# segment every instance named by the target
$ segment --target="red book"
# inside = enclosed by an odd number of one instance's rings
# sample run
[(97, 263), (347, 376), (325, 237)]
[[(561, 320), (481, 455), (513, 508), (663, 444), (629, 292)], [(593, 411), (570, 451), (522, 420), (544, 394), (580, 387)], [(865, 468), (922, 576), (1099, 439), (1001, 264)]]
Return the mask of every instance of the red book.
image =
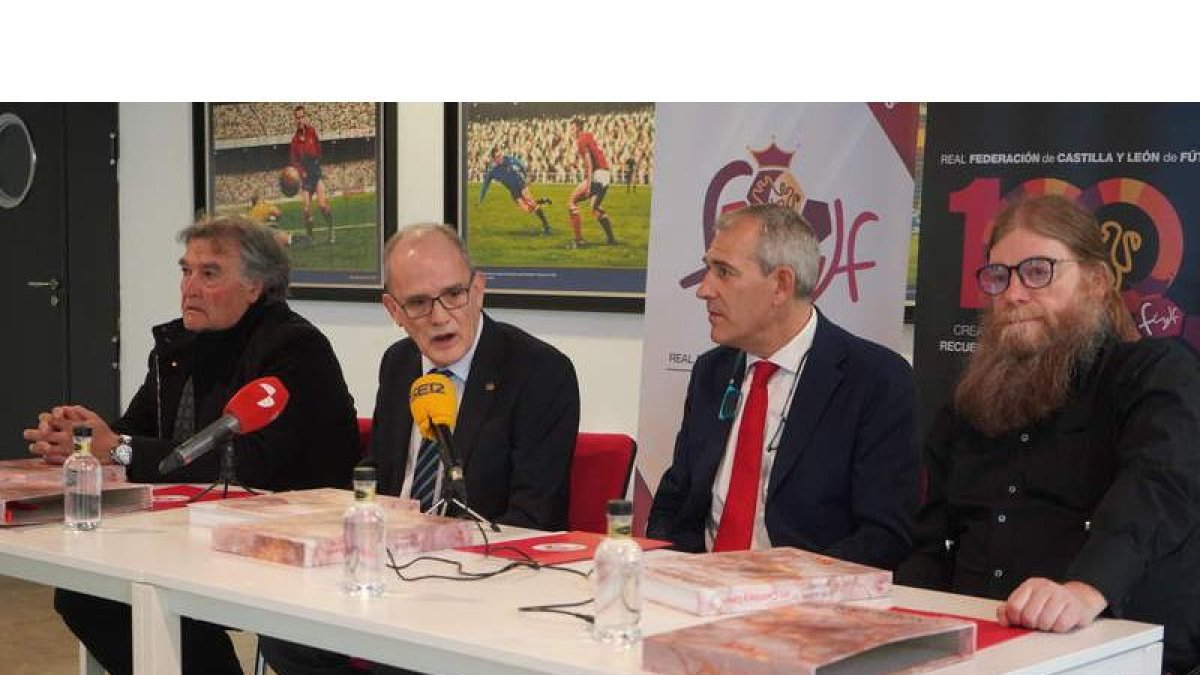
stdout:
[[(303, 516), (313, 517), (333, 515), (338, 518), (353, 502), (353, 492), (334, 488), (318, 488), (312, 489), (262, 494), (234, 500), (204, 501), (188, 505), (190, 525), (206, 526), (263, 521), (283, 517), (297, 518)], [(420, 502), (406, 498), (378, 495), (375, 500), (386, 513), (402, 511), (417, 511)]]
[[(277, 517), (257, 522), (218, 525), (212, 528), (212, 549), (283, 564), (307, 567), (341, 563), (345, 557), (342, 516), (340, 512), (322, 511), (292, 516)], [(423, 514), (416, 510), (385, 510), (385, 539), (387, 547), (398, 557), (423, 552), (454, 548), (469, 542), (475, 530), (474, 523), (464, 520)]]
[(643, 588), (646, 599), (702, 616), (764, 609), (803, 602), (841, 602), (885, 596), (891, 591), (891, 572), (794, 548), (779, 547), (766, 550), (748, 550), (698, 554), (676, 553), (654, 556), (645, 562)]
[(846, 605), (798, 604), (716, 621), (647, 637), (644, 642), (642, 667), (651, 672), (675, 675), (713, 675), (726, 673), (741, 675), (816, 675), (827, 672), (850, 673), (892, 673), (922, 671), (964, 660), (974, 653), (974, 624), (969, 621), (928, 617)]
[[(542, 565), (554, 565), (593, 559), (596, 548), (606, 537), (596, 533), (577, 531), (561, 533), (494, 543), (487, 547), (483, 546), (462, 547), (457, 550), (503, 558), (522, 561), (531, 560)], [(669, 546), (671, 542), (633, 537), (632, 539), (645, 551)]]
[[(0, 527), (61, 521), (63, 517), (63, 466), (48, 464), (36, 457), (11, 460), (0, 460)], [(152, 485), (125, 482), (124, 466), (102, 465), (101, 514), (112, 514), (150, 508)]]

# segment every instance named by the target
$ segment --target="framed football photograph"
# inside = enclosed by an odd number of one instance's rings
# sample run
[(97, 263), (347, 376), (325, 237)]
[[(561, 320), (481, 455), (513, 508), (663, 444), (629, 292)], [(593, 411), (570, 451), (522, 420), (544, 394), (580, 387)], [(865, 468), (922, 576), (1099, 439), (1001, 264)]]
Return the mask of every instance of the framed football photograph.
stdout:
[(195, 189), (197, 211), (214, 216), (242, 213), (272, 229), (289, 254), (292, 266), (290, 297), (378, 302), (383, 286), (382, 245), (396, 227), (395, 171), (396, 104), (364, 102), (278, 103), (217, 102), (193, 104), (193, 122), (196, 164)]
[(655, 111), (654, 103), (448, 103), (446, 113), (447, 221), (458, 225), (474, 265), (487, 276), (487, 305), (499, 307), (639, 312), (644, 309), (652, 189)]

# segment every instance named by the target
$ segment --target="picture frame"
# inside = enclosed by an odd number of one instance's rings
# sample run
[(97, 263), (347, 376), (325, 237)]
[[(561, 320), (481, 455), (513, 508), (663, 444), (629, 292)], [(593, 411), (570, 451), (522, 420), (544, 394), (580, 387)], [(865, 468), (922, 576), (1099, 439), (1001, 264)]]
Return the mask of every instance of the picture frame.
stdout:
[[(491, 307), (640, 313), (644, 311), (653, 173), (654, 103), (448, 103), (445, 112), (446, 222), (457, 225), (474, 264), (487, 277), (486, 305)], [(588, 177), (587, 162), (596, 170)]]
[(384, 286), (382, 251), (386, 240), (396, 229), (396, 154), (397, 112), (395, 103), (252, 103), (193, 103), (194, 189), (196, 212), (215, 216), (243, 213), (273, 228), (288, 251), (292, 266), (289, 298), (378, 302)]

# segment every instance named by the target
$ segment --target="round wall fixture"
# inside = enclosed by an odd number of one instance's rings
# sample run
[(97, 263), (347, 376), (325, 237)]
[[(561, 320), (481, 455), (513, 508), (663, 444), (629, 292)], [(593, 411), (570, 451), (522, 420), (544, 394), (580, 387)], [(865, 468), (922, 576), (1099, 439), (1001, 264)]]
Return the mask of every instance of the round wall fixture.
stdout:
[(11, 209), (22, 203), (31, 188), (35, 171), (37, 158), (35, 149), (27, 127), (21, 118), (12, 113), (0, 113), (0, 208)]

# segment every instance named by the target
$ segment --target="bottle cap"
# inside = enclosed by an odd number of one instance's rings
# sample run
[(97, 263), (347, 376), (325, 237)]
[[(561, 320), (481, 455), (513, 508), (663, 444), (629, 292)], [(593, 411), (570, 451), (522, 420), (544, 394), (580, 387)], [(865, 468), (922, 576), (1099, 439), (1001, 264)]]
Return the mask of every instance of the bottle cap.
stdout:
[(90, 437), (94, 434), (92, 428), (84, 425), (78, 425), (73, 428), (73, 435), (77, 437)]
[(619, 499), (608, 500), (607, 507), (607, 514), (611, 516), (623, 516), (632, 515), (633, 510), (633, 506), (631, 501)]
[(376, 481), (376, 467), (369, 465), (365, 466), (356, 466), (353, 471), (353, 481)]

